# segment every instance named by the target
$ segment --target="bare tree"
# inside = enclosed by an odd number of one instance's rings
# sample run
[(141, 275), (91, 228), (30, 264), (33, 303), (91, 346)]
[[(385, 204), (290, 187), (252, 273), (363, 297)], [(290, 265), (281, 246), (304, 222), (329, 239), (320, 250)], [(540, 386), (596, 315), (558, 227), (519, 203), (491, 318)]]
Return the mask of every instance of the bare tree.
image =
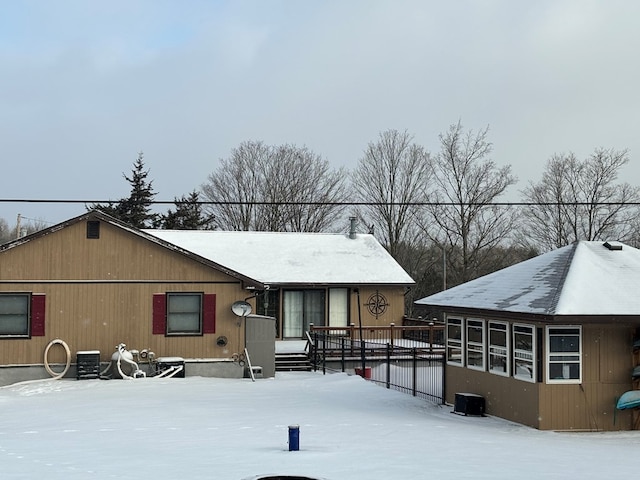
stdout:
[(221, 159), (219, 168), (208, 176), (208, 182), (201, 187), (203, 198), (216, 203), (206, 209), (215, 219), (217, 226), (222, 229), (247, 231), (255, 228), (255, 223), (258, 216), (256, 212), (256, 202), (260, 196), (261, 188), (261, 167), (264, 160), (269, 154), (269, 147), (260, 142), (245, 142), (233, 150), (229, 159)]
[(429, 154), (423, 147), (413, 142), (413, 136), (406, 131), (388, 130), (381, 133), (377, 141), (369, 143), (356, 168), (352, 173), (352, 182), (359, 204), (357, 213), (365, 222), (400, 265), (413, 277), (417, 284), (405, 297), (405, 312), (412, 313), (413, 301), (422, 295), (425, 283), (431, 278), (433, 263), (424, 239), (416, 223), (416, 218), (424, 207), (429, 184), (433, 175), (433, 171)]
[(522, 243), (535, 244), (543, 250), (558, 248), (578, 240), (610, 240), (633, 241), (637, 231), (638, 210), (635, 205), (640, 197), (638, 188), (625, 183), (616, 183), (620, 168), (629, 162), (628, 151), (598, 148), (587, 160), (579, 161), (573, 153), (563, 154), (554, 154), (548, 161), (541, 180), (537, 183), (531, 182), (522, 192), (524, 202), (529, 204), (524, 210), (526, 236), (522, 235)]
[(567, 180), (577, 168), (577, 160), (573, 154), (565, 155), (553, 155), (549, 160), (540, 182), (536, 184), (530, 182), (529, 186), (522, 192), (523, 200), (531, 204), (524, 209), (523, 222), (523, 227), (518, 234), (519, 241), (524, 245), (536, 245), (544, 252), (570, 243), (570, 229), (564, 209), (567, 194), (566, 187)]
[(359, 201), (363, 203), (358, 212), (373, 229), (375, 233), (391, 254), (398, 261), (402, 243), (407, 244), (403, 250), (411, 250), (418, 239), (419, 232), (416, 227), (415, 218), (425, 201), (429, 184), (433, 176), (433, 171), (430, 157), (423, 147), (412, 142), (414, 137), (405, 131), (388, 130), (381, 133), (377, 141), (369, 143), (352, 176), (352, 181)]
[[(306, 232), (318, 232), (327, 230), (336, 223), (336, 215), (344, 209), (334, 203), (346, 201), (346, 182), (347, 176), (344, 169), (333, 170), (326, 161), (306, 148), (299, 148), (289, 145), (277, 147), (275, 169), (283, 173), (281, 186), (284, 186), (284, 198), (288, 198), (290, 202), (286, 209), (286, 229), (293, 231)], [(279, 191), (277, 185), (270, 185), (272, 190)], [(305, 202), (314, 202), (312, 206)]]
[(208, 213), (214, 216), (218, 228), (229, 230), (289, 231), (323, 231), (330, 228), (343, 208), (340, 204), (346, 200), (345, 171), (331, 169), (327, 161), (305, 147), (291, 145), (269, 146), (257, 141), (248, 141), (233, 149), (228, 159), (222, 159), (219, 168), (208, 176), (208, 182), (201, 187), (203, 197), (213, 204), (207, 208)]
[(12, 233), (9, 227), (8, 223), (4, 218), (0, 218), (0, 244), (6, 243), (12, 239)]
[(0, 218), (0, 244), (2, 244), (16, 239), (21, 237), (35, 233), (48, 227), (48, 226), (52, 224), (41, 219), (36, 219), (26, 218), (18, 214), (17, 220), (14, 226), (9, 226), (8, 222), (4, 219)]
[(446, 251), (447, 265), (450, 278), (456, 283), (464, 282), (491, 268), (487, 266), (492, 249), (502, 244), (512, 229), (514, 217), (512, 209), (492, 204), (517, 180), (511, 173), (511, 166), (498, 167), (489, 157), (493, 146), (487, 141), (488, 127), (477, 132), (465, 131), (460, 121), (450, 127), (446, 133), (439, 136), (441, 149), (435, 160), (434, 188), (431, 192), (427, 217), (422, 221), (423, 231)]

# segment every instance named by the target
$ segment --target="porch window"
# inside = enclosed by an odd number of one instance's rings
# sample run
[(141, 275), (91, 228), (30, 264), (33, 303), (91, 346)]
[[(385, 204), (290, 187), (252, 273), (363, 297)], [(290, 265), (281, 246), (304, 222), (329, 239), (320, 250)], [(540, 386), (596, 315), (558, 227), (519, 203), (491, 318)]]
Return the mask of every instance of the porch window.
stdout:
[(509, 358), (508, 353), (510, 349), (508, 329), (508, 323), (504, 322), (489, 321), (489, 372), (499, 375), (509, 376)]
[(546, 331), (547, 335), (546, 343), (547, 345), (547, 383), (581, 383), (581, 326), (563, 326), (561, 327), (547, 327)]
[(288, 290), (283, 292), (283, 338), (302, 338), (305, 331), (309, 330), (311, 324), (321, 326), (325, 326), (325, 290)]
[(535, 328), (530, 325), (522, 325), (514, 324), (513, 329), (513, 376), (518, 379), (534, 383), (536, 381), (535, 360)]
[(447, 363), (452, 365), (463, 366), (463, 361), (462, 349), (463, 345), (463, 334), (462, 319), (458, 318), (449, 318), (448, 316), (446, 328), (447, 336), (446, 342), (447, 358)]
[(30, 294), (0, 294), (0, 336), (7, 337), (29, 337), (30, 325)]
[(478, 370), (485, 370), (485, 324), (484, 320), (476, 319), (468, 319), (466, 329), (467, 333), (466, 340), (467, 340), (466, 347), (466, 364), (468, 368)]

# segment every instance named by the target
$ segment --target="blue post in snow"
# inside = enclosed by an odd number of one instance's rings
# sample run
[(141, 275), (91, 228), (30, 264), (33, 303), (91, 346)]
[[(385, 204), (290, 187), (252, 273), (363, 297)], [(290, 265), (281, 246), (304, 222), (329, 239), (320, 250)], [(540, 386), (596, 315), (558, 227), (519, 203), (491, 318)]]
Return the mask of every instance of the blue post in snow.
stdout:
[(289, 429), (289, 451), (298, 451), (299, 449), (299, 426), (297, 425), (292, 425), (288, 427)]

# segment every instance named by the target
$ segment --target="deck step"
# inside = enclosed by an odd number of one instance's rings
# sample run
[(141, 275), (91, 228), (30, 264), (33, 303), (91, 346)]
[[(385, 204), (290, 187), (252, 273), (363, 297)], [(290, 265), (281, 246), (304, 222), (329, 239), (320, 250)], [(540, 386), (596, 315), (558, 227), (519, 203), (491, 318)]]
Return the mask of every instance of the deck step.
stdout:
[(308, 356), (306, 353), (276, 353), (275, 366), (276, 372), (290, 371), (312, 371), (312, 366)]

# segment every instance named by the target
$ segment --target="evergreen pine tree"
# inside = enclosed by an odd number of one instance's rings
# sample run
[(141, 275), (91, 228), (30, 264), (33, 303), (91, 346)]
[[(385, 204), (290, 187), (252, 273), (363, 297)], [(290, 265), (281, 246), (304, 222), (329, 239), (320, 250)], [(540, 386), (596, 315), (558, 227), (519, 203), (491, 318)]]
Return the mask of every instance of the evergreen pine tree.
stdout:
[(183, 196), (179, 199), (175, 199), (176, 210), (172, 211), (171, 209), (160, 217), (159, 227), (165, 229), (192, 230), (209, 230), (214, 229), (214, 217), (203, 214), (202, 206), (199, 202), (199, 193), (195, 190), (187, 197)]
[(98, 209), (136, 228), (149, 228), (157, 223), (157, 219), (158, 215), (151, 212), (151, 208), (155, 195), (152, 185), (152, 181), (147, 179), (150, 170), (145, 170), (144, 155), (140, 152), (133, 166), (131, 178), (124, 174), (123, 177), (128, 181), (131, 186), (130, 196), (117, 202), (110, 202), (107, 204), (94, 204), (89, 209)]

